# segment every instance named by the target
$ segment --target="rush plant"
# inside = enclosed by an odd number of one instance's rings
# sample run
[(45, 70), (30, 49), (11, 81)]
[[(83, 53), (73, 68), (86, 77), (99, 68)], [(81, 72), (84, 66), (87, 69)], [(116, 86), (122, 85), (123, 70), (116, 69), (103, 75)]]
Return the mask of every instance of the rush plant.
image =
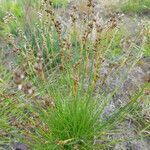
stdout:
[[(2, 119), (0, 120), (4, 124), (0, 124), (1, 132), (8, 133), (1, 136), (7, 138), (9, 134), (9, 142), (21, 142), (27, 145), (31, 149), (48, 150), (53, 149), (60, 150), (64, 149), (68, 150), (77, 149), (105, 149), (109, 147), (113, 147), (116, 143), (125, 141), (128, 139), (113, 139), (109, 138), (117, 131), (117, 126), (125, 119), (127, 115), (135, 110), (141, 103), (146, 85), (140, 88), (136, 93), (132, 95), (130, 101), (115, 110), (107, 116), (104, 115), (106, 108), (125, 81), (127, 76), (135, 65), (143, 55), (143, 42), (139, 48), (135, 43), (130, 41), (126, 38), (122, 40), (123, 36), (118, 27), (118, 19), (116, 15), (112, 15), (110, 19), (102, 26), (95, 17), (93, 1), (88, 0), (87, 4), (88, 12), (86, 15), (86, 20), (82, 20), (78, 19), (78, 7), (73, 6), (70, 16), (70, 20), (67, 27), (59, 19), (50, 1), (45, 1), (38, 12), (39, 21), (33, 26), (29, 26), (29, 32), (25, 32), (24, 28), (15, 28), (18, 36), (8, 32), (7, 43), (15, 59), (14, 68), (9, 70), (4, 67), (4, 70), (8, 70), (8, 78), (2, 73), (0, 77), (0, 91), (1, 97), (0, 105), (2, 110), (0, 113)], [(111, 77), (118, 78), (118, 84), (110, 89), (108, 82)], [(108, 63), (107, 74), (103, 76), (102, 71)], [(126, 66), (126, 73), (123, 74), (119, 72)], [(130, 137), (131, 140), (136, 137)], [(8, 125), (10, 127), (5, 130)], [(78, 26), (79, 23), (82, 27)]]

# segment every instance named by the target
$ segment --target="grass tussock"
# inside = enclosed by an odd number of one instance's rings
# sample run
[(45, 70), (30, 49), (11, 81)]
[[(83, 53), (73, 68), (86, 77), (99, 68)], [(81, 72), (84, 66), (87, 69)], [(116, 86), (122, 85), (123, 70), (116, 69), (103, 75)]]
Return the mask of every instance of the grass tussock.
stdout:
[(124, 3), (121, 9), (125, 12), (133, 13), (137, 13), (141, 14), (146, 13), (147, 14), (148, 13), (149, 15), (150, 11), (150, 1), (148, 0), (128, 0), (128, 1)]
[[(20, 142), (25, 143), (29, 149), (45, 150), (54, 149), (58, 150), (64, 149), (68, 150), (77, 149), (104, 149), (112, 147), (116, 144), (128, 139), (111, 139), (110, 136), (117, 132), (117, 127), (126, 117), (140, 106), (145, 90), (148, 86), (147, 84), (139, 88), (136, 93), (132, 95), (130, 100), (124, 105), (118, 108), (106, 117), (104, 117), (104, 113), (112, 100), (114, 95), (118, 92), (122, 85), (125, 81), (127, 76), (139, 60), (143, 55), (144, 51), (145, 40), (143, 40), (144, 35), (139, 34), (134, 42), (124, 35), (124, 31), (119, 28), (118, 19), (117, 15), (112, 15), (110, 19), (104, 24), (100, 24), (95, 16), (93, 1), (88, 0), (86, 4), (88, 9), (85, 20), (80, 20), (78, 12), (78, 7), (72, 6), (70, 17), (67, 26), (59, 18), (55, 12), (55, 9), (50, 1), (43, 1), (41, 7), (35, 11), (30, 11), (34, 14), (29, 21), (26, 17), (23, 17), (24, 22), (20, 24), (13, 15), (7, 15), (4, 19), (5, 26), (9, 29), (5, 37), (7, 46), (2, 48), (3, 53), (1, 54), (0, 73), (0, 119), (0, 146), (7, 143)], [(14, 66), (9, 69), (4, 57), (5, 54), (4, 49), (10, 49), (10, 55)], [(110, 89), (107, 83), (112, 74), (116, 77), (119, 75), (118, 84)], [(108, 72), (104, 77), (101, 73), (106, 63), (109, 63)], [(121, 75), (120, 71), (126, 66), (127, 72)], [(136, 42), (141, 38), (142, 40), (141, 45), (137, 47)], [(16, 22), (15, 27), (12, 28), (11, 23)], [(131, 140), (136, 137), (130, 137)], [(142, 133), (141, 137), (145, 136)], [(79, 26), (80, 22), (82, 26)]]

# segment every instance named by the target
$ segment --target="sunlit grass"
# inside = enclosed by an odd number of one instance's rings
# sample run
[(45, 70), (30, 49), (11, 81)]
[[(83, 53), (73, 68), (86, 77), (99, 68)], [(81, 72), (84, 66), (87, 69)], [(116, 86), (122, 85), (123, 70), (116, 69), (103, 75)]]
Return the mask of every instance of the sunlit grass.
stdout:
[(140, 14), (145, 13), (150, 13), (150, 1), (148, 0), (128, 0), (128, 1), (124, 3), (121, 9), (125, 12), (134, 13), (142, 13)]

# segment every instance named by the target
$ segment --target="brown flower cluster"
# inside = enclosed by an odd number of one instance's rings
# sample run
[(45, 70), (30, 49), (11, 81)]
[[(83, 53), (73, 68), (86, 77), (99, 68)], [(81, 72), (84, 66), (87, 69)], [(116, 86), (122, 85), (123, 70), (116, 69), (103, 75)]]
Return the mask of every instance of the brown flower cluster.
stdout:
[(22, 70), (17, 70), (14, 74), (14, 82), (17, 86), (18, 90), (20, 90), (24, 92), (24, 94), (31, 95), (33, 95), (35, 91), (35, 87), (33, 86), (31, 82), (24, 83), (25, 77), (25, 75)]

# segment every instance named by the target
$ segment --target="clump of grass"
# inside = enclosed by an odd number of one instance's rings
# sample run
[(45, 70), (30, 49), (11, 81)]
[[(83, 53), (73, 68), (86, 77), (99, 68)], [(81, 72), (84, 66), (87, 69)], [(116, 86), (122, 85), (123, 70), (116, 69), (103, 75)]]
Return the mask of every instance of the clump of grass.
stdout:
[(69, 2), (67, 1), (69, 0), (52, 0), (52, 3), (53, 7), (57, 8), (60, 7), (66, 7)]
[[(25, 31), (26, 30), (27, 30), (30, 23), (30, 25), (35, 21), (34, 19), (35, 17), (33, 11), (34, 13), (35, 9), (39, 9), (39, 2), (41, 1), (31, 0), (26, 0), (21, 1), (17, 0), (13, 1), (11, 0), (5, 1), (7, 0), (1, 0), (0, 3), (0, 28), (2, 32), (1, 32), (2, 34), (0, 35), (4, 36), (4, 34), (10, 32), (17, 36), (17, 33), (15, 29), (19, 27), (19, 28), (23, 27)], [(32, 17), (32, 22), (31, 19), (31, 15)], [(7, 24), (9, 24), (9, 28), (8, 26)], [(4, 21), (5, 23), (5, 24), (3, 23)], [(27, 12), (29, 13), (26, 13)]]
[(147, 25), (145, 28), (145, 37), (147, 38), (146, 41), (147, 39), (145, 46), (144, 45), (145, 53), (144, 51), (145, 56), (149, 57), (150, 55), (150, 50), (149, 52), (150, 44), (150, 25), (148, 22)]
[[(134, 110), (141, 102), (140, 98), (143, 94), (144, 86), (135, 94), (127, 104), (117, 109), (106, 119), (103, 115), (104, 111), (125, 80), (127, 75), (142, 56), (143, 51), (137, 47), (134, 43), (124, 41), (124, 48), (129, 48), (124, 52), (122, 50), (121, 41), (123, 36), (118, 27), (117, 16), (113, 15), (109, 21), (104, 25), (100, 25), (95, 17), (93, 1), (88, 0), (87, 6), (88, 10), (87, 18), (86, 22), (81, 22), (84, 28), (78, 27), (79, 20), (78, 17), (78, 8), (74, 6), (70, 18), (71, 22), (68, 22), (69, 28), (66, 29), (62, 22), (58, 19), (52, 4), (47, 1), (43, 4), (41, 9), (38, 13), (39, 20), (34, 27), (30, 26), (28, 34), (24, 32), (27, 30), (17, 28), (17, 37), (11, 33), (8, 34), (8, 43), (12, 50), (13, 55), (16, 61), (17, 70), (10, 71), (12, 77), (6, 85), (12, 85), (13, 96), (5, 97), (11, 93), (8, 87), (3, 88), (4, 82), (0, 88), (0, 93), (3, 97), (1, 104), (4, 105), (7, 101), (12, 108), (8, 114), (4, 107), (1, 116), (6, 116), (5, 122), (13, 127), (12, 131), (16, 133), (14, 137), (9, 139), (13, 142), (17, 141), (26, 143), (30, 149), (43, 149), (47, 150), (52, 149), (93, 149), (95, 148), (104, 149), (114, 145), (123, 140), (110, 140), (108, 135), (111, 135), (116, 126), (124, 119), (126, 115)], [(106, 80), (111, 76), (111, 72), (114, 68), (116, 76), (125, 65), (128, 69), (127, 73), (120, 76), (118, 83), (110, 92), (107, 92)], [(101, 68), (105, 66), (105, 63), (109, 63), (109, 72), (105, 77), (100, 76)], [(98, 90), (96, 84), (101, 81)], [(15, 108), (11, 105), (15, 103)], [(105, 90), (102, 89), (106, 86)], [(136, 56), (134, 48), (136, 51)]]
[(121, 8), (124, 12), (135, 13), (141, 13), (139, 14), (145, 13), (149, 13), (150, 11), (150, 1), (148, 0), (129, 0), (123, 4)]

